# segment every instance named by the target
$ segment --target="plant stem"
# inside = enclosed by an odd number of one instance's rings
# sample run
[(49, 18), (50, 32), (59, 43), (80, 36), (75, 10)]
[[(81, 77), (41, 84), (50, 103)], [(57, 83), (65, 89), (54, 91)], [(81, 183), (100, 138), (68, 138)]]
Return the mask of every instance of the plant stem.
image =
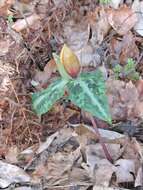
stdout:
[(93, 126), (93, 128), (98, 136), (99, 140), (100, 143), (103, 149), (105, 155), (108, 160), (112, 163), (113, 163), (113, 160), (105, 144), (102, 140), (102, 138), (99, 132), (97, 125), (94, 120), (93, 116), (89, 115), (91, 116), (89, 116)]

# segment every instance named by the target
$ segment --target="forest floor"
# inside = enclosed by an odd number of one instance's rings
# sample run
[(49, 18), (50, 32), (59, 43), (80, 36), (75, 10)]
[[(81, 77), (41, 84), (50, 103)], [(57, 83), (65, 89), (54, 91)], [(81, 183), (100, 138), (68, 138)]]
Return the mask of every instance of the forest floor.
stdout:
[[(2, 0), (0, 2), (0, 160), (0, 189), (31, 190), (113, 190), (128, 189), (143, 190), (143, 2), (138, 0), (109, 0), (109, 2), (92, 0)], [(112, 120), (112, 126), (98, 119), (94, 118), (104, 142), (107, 147), (113, 162), (110, 162), (105, 155), (97, 134), (92, 131), (92, 125), (87, 114), (71, 103), (66, 101), (64, 98), (57, 102), (49, 112), (39, 117), (33, 110), (31, 97), (32, 93), (40, 91), (48, 87), (51, 82), (55, 80), (59, 75), (52, 55), (53, 51), (59, 54), (63, 44), (67, 44), (75, 53), (78, 56), (83, 72), (88, 72), (95, 71), (97, 68), (101, 70), (106, 80), (106, 86)]]

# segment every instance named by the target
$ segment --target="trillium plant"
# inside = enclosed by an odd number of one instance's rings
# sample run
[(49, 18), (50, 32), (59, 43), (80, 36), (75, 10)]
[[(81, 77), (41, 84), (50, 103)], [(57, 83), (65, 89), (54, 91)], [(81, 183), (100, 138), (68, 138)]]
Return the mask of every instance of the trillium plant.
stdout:
[[(32, 96), (33, 108), (39, 116), (49, 111), (56, 102), (65, 95), (65, 91), (68, 97), (68, 99), (74, 104), (91, 115), (96, 117), (107, 122), (107, 123), (111, 124), (111, 118), (109, 110), (108, 100), (107, 100), (105, 84), (104, 78), (101, 71), (99, 70), (93, 71), (95, 72), (82, 73), (80, 63), (77, 57), (71, 49), (66, 45), (64, 45), (59, 56), (57, 54), (53, 54), (54, 59), (56, 63), (58, 70), (61, 76), (61, 78), (59, 78), (50, 85), (49, 85), (47, 89), (45, 89), (40, 92), (34, 93)], [(105, 154), (108, 154), (107, 150), (105, 150)], [(93, 120), (92, 118), (92, 123), (96, 125)], [(105, 156), (108, 157), (108, 155)]]

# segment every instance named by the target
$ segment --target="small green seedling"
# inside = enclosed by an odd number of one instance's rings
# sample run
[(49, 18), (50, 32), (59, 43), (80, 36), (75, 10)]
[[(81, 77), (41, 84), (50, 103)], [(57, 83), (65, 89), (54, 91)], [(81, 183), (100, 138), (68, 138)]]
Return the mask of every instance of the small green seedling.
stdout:
[(14, 19), (13, 15), (9, 15), (7, 18), (7, 19), (10, 24), (13, 23), (13, 19)]
[(105, 121), (111, 124), (111, 115), (110, 115), (108, 102), (106, 94), (105, 83), (104, 78), (101, 71), (96, 70), (96, 72), (84, 73), (80, 73), (80, 64), (78, 59), (75, 54), (71, 50), (71, 49), (64, 45), (60, 54), (60, 57), (55, 54), (53, 55), (59, 71), (61, 77), (55, 81), (46, 89), (40, 92), (35, 93), (32, 95), (33, 107), (39, 116), (40, 115), (45, 113), (51, 109), (54, 103), (55, 103), (67, 93), (68, 99), (80, 108), (90, 113), (90, 118), (93, 125), (93, 128), (96, 134), (98, 135), (99, 141), (102, 147), (106, 157), (110, 162), (113, 162), (112, 158), (106, 146), (103, 142), (95, 122), (92, 116), (96, 116), (96, 117)]
[(120, 75), (120, 73), (121, 73), (123, 68), (122, 67), (122, 66), (118, 64), (113, 68), (114, 76), (115, 74), (115, 79), (119, 79)]
[(103, 4), (107, 4), (111, 2), (111, 0), (99, 0), (99, 2)]
[(129, 58), (126, 65), (124, 66), (119, 65), (119, 64), (114, 67), (113, 69), (116, 80), (117, 79), (121, 78), (122, 79), (126, 79), (134, 81), (139, 80), (139, 74), (136, 70), (136, 66), (135, 61), (131, 58)]

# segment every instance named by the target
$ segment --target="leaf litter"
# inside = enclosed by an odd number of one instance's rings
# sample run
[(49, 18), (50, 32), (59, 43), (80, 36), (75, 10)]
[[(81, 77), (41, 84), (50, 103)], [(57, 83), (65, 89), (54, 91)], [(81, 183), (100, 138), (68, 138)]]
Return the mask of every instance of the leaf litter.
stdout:
[[(142, 75), (143, 77), (142, 58), (142, 2), (137, 0), (132, 3), (113, 0), (108, 4), (104, 5), (91, 0), (85, 1), (51, 1), (40, 0), (40, 3), (35, 0), (29, 2), (28, 0), (16, 1), (0, 1), (0, 15), (2, 16), (0, 24), (0, 116), (1, 133), (0, 147), (1, 167), (0, 184), (1, 188), (9, 188), (20, 189), (92, 189), (96, 190), (101, 189), (129, 189), (143, 186), (142, 173), (142, 145), (143, 137), (142, 133), (143, 107), (143, 88)], [(64, 99), (56, 104), (50, 112), (41, 117), (37, 117), (31, 108), (30, 93), (43, 89), (49, 85), (49, 83), (57, 77), (56, 67), (52, 61), (52, 53), (60, 51), (63, 43), (67, 43), (76, 54), (81, 62), (83, 71), (90, 71), (95, 70), (98, 66), (104, 72), (107, 86), (107, 91), (113, 123), (113, 126), (105, 129), (99, 129), (102, 138), (108, 149), (113, 159), (113, 164), (107, 160), (98, 138), (94, 131), (88, 122), (88, 117), (83, 117), (87, 114), (82, 112)], [(135, 60), (137, 72), (139, 72), (140, 78), (138, 81), (131, 81), (126, 76), (116, 79), (112, 68), (117, 65), (126, 65), (129, 58)], [(135, 128), (135, 132), (134, 137), (126, 130), (125, 123), (128, 129)], [(76, 125), (70, 122), (70, 118), (76, 114)], [(116, 132), (117, 125), (120, 129), (124, 127), (123, 134)], [(107, 124), (100, 122), (101, 128)], [(9, 23), (10, 14), (12, 23)]]

